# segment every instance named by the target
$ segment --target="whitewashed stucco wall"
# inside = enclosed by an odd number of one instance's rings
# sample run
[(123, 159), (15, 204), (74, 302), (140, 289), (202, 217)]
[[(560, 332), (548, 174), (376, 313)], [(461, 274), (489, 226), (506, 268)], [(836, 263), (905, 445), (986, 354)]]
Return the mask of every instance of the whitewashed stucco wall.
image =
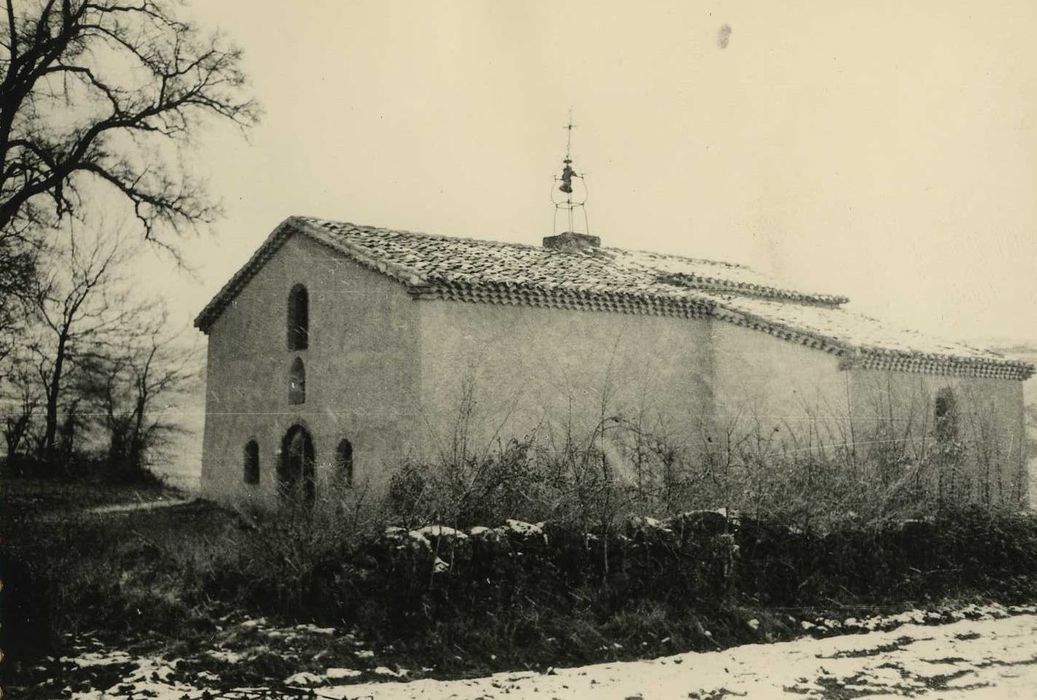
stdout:
[(849, 372), (856, 427), (864, 434), (892, 416), (898, 426), (898, 434), (909, 434), (913, 440), (929, 451), (937, 448), (934, 426), (936, 397), (944, 389), (954, 398), (958, 439), (964, 456), (956, 476), (964, 496), (978, 502), (1026, 504), (1029, 500), (1029, 488), (1025, 457), (1025, 435), (1022, 382), (1004, 379), (978, 378), (855, 369)]
[(442, 301), (420, 301), (421, 355), (421, 389), (427, 446), (436, 450), (453, 431), (463, 391), (469, 387), (476, 403), (470, 432), (474, 449), (491, 447), (497, 438), (522, 437), (535, 430), (561, 437), (571, 428), (578, 437), (587, 435), (606, 417), (638, 421), (647, 429), (679, 441), (692, 438), (700, 420), (711, 420), (713, 396), (712, 357), (710, 350), (709, 320)]
[(784, 430), (788, 425), (797, 428), (829, 416), (842, 420), (848, 411), (847, 374), (841, 370), (836, 356), (730, 323), (718, 321), (713, 324), (711, 338), (716, 380), (716, 412), (718, 425), (735, 424), (767, 431)]

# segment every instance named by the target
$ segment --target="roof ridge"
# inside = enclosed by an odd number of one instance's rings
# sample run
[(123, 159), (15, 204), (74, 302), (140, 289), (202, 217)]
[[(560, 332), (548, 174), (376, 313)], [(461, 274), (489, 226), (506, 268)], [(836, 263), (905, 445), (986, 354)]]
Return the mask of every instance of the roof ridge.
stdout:
[(444, 234), (383, 227), (304, 216), (293, 216), (289, 218), (317, 224), (327, 223), (371, 231), (419, 236), (435, 240), (448, 241), (464, 241), (485, 244), (492, 247), (516, 247), (537, 250), (549, 250), (535, 244), (507, 241), (503, 241), (465, 236), (457, 236)]
[[(307, 216), (295, 215), (288, 217), (318, 224), (325, 223), (371, 231), (420, 236), (431, 239), (445, 241), (463, 241), (483, 244), (493, 247), (514, 247), (549, 252), (556, 252), (537, 244), (514, 241), (503, 241), (471, 236), (436, 233), (397, 228), (392, 228)], [(598, 250), (651, 255), (660, 258), (722, 266), (755, 272), (759, 272), (747, 264), (695, 257), (673, 253), (666, 253), (636, 248), (623, 248), (616, 246), (603, 246)]]
[(628, 253), (634, 253), (654, 256), (659, 258), (668, 259), (673, 259), (690, 262), (717, 265), (756, 272), (759, 272), (750, 266), (745, 264), (713, 259), (692, 257), (673, 253), (664, 253), (644, 249), (626, 248), (622, 248), (610, 246), (602, 247), (603, 250), (616, 250)]

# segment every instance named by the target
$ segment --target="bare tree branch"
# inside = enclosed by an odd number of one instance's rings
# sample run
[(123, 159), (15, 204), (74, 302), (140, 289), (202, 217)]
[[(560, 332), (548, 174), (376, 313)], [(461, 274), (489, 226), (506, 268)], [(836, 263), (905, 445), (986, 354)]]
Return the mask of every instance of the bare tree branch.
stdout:
[[(211, 222), (221, 211), (200, 183), (189, 177), (175, 157), (156, 158), (155, 153), (178, 153), (204, 122), (222, 121), (246, 128), (256, 123), (260, 109), (248, 94), (239, 51), (217, 34), (208, 34), (175, 16), (174, 3), (163, 0), (93, 0), (46, 0), (16, 5), (9, 0), (6, 5), (6, 27), (0, 27), (0, 37), (7, 49), (0, 86), (0, 231), (17, 224), (50, 224), (73, 211), (81, 202), (80, 189), (87, 180), (103, 183), (131, 204), (147, 237), (155, 239), (158, 226), (178, 233), (184, 227)], [(71, 127), (50, 117), (59, 113), (80, 117)], [(128, 138), (135, 133), (146, 139)]]

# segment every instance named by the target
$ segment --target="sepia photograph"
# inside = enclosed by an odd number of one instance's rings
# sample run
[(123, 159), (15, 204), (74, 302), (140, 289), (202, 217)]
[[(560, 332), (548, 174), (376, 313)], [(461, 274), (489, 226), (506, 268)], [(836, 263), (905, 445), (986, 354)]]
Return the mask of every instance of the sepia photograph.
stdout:
[(0, 700), (485, 700), (506, 698), (652, 700), (924, 698), (974, 700), (1037, 699), (1037, 4), (1031, 0), (742, 0), (526, 0), (306, 0), (2, 0), (0, 16), (0, 632)]

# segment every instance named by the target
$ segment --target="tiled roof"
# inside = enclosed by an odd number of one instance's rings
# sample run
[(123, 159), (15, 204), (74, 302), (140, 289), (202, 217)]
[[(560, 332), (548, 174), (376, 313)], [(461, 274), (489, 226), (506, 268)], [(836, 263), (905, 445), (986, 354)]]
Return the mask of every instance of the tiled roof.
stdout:
[(712, 316), (838, 354), (846, 365), (939, 373), (1024, 379), (1033, 371), (1033, 366), (959, 344), (930, 342), (918, 333), (892, 330), (879, 322), (844, 309), (845, 297), (794, 290), (741, 265), (613, 248), (591, 248), (585, 251), (560, 251), (537, 246), (449, 237), (377, 228), (303, 217), (291, 217), (281, 224), (239, 272), (224, 287), (196, 318), (195, 325), (205, 332), (242, 287), (291, 234), (300, 233), (404, 284), (414, 296), (463, 301), (690, 317)]
[(611, 248), (592, 248), (584, 252), (564, 252), (539, 246), (442, 236), (383, 229), (301, 217), (298, 222), (314, 235), (334, 246), (344, 246), (365, 256), (395, 264), (410, 286), (466, 286), (501, 285), (518, 288), (577, 291), (592, 294), (630, 294), (681, 301), (689, 298), (688, 290), (699, 289), (736, 291), (746, 294), (818, 303), (839, 304), (847, 301), (846, 297), (802, 292), (782, 287), (747, 267), (727, 263)]
[(784, 303), (773, 300), (704, 292), (707, 296), (715, 301), (712, 316), (825, 350), (839, 356), (844, 367), (853, 367), (967, 376), (1014, 379), (1027, 379), (1035, 368), (1030, 363), (1009, 359), (998, 353), (973, 347), (966, 344), (936, 339), (916, 331), (898, 329), (868, 316), (841, 307)]

